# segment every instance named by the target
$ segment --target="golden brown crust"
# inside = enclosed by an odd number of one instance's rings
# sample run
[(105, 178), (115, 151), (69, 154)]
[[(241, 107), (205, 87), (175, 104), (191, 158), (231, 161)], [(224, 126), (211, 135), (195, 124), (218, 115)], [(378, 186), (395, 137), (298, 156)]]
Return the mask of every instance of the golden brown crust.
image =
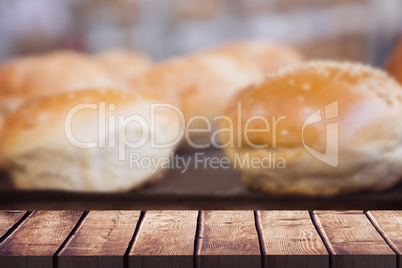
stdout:
[(401, 39), (392, 53), (388, 61), (387, 68), (388, 72), (400, 83), (402, 84), (402, 39)]
[[(402, 121), (400, 115), (402, 111), (402, 89), (398, 83), (384, 72), (359, 64), (316, 61), (281, 70), (274, 74), (268, 75), (264, 81), (243, 90), (232, 99), (225, 113), (233, 123), (233, 138), (226, 132), (220, 132), (223, 145), (233, 139), (233, 143), (224, 148), (227, 155), (243, 173), (243, 179), (253, 187), (267, 192), (279, 194), (298, 194), (325, 195), (365, 191), (376, 191), (385, 189), (397, 183), (402, 176)], [(269, 162), (283, 160), (285, 168), (279, 168), (275, 165), (265, 168), (261, 164), (256, 168), (248, 166), (239, 166), (238, 160), (247, 158), (260, 160), (264, 159)], [(245, 123), (256, 114), (268, 120), (268, 127), (259, 120), (252, 121), (247, 128), (253, 130), (244, 135)], [(274, 127), (272, 116), (285, 118)], [(318, 114), (320, 120), (307, 124), (314, 114)], [(329, 135), (327, 126), (335, 124), (336, 128)], [(221, 128), (227, 128), (225, 121), (221, 121)], [(238, 111), (238, 103), (241, 103), (241, 116)], [(256, 133), (255, 129), (268, 131)], [(330, 144), (336, 145), (328, 152)]]
[(304, 58), (300, 52), (294, 48), (286, 45), (273, 43), (265, 41), (238, 41), (206, 50), (206, 53), (212, 53), (225, 54), (229, 56), (237, 58), (245, 63), (248, 61), (255, 65), (262, 75), (279, 70), (281, 68), (303, 62)]
[[(270, 120), (274, 115), (276, 119), (282, 116), (286, 116), (286, 120), (282, 120), (278, 125), (279, 129), (275, 139), (278, 146), (290, 148), (302, 146), (301, 132), (303, 123), (314, 112), (322, 109), (327, 105), (337, 101), (339, 112), (338, 117), (340, 128), (351, 129), (356, 122), (350, 120), (356, 114), (356, 107), (360, 108), (359, 112), (365, 115), (373, 114), (373, 107), (379, 106), (375, 113), (387, 114), (388, 105), (400, 105), (402, 98), (402, 92), (396, 82), (383, 72), (358, 64), (315, 61), (282, 70), (277, 73), (270, 75), (262, 82), (245, 89), (232, 99), (225, 113), (233, 120), (235, 129), (240, 126), (243, 131), (234, 133), (235, 139), (240, 138), (243, 146), (248, 146), (244, 134), (244, 126), (249, 119), (256, 115), (260, 115)], [(322, 149), (326, 140), (321, 139), (326, 125), (324, 121), (315, 124), (305, 131), (304, 138), (307, 143)], [(272, 136), (265, 133), (251, 133), (247, 136), (252, 144), (273, 144)], [(357, 131), (378, 124), (381, 117), (367, 117), (359, 117), (359, 129), (353, 129)], [(261, 120), (253, 120), (249, 125), (249, 129), (263, 129), (265, 125)], [(238, 126), (238, 105), (240, 101), (242, 109), (241, 125)], [(229, 138), (223, 132), (222, 143)], [(383, 104), (376, 104), (380, 100)], [(242, 134), (239, 138), (238, 133)]]
[(116, 80), (124, 83), (137, 76), (142, 74), (151, 68), (152, 62), (150, 58), (144, 54), (137, 52), (125, 49), (113, 49), (94, 55), (94, 59), (111, 73)]
[[(271, 71), (300, 62), (301, 58), (300, 54), (293, 49), (277, 45), (265, 44), (250, 42), (240, 42), (221, 46), (187, 56), (172, 59), (156, 66), (144, 75), (133, 80), (133, 85), (136, 90), (148, 91), (155, 92), (159, 95), (164, 95), (174, 103), (190, 106), (202, 105), (198, 114), (202, 115), (205, 110), (205, 103), (196, 102), (188, 96), (200, 94), (211, 95), (207, 100), (214, 101), (214, 95), (217, 90), (226, 96), (230, 96), (237, 92), (240, 88), (261, 78), (268, 70)], [(223, 99), (219, 100), (220, 106), (227, 101)], [(256, 53), (254, 48), (255, 44), (259, 46)], [(264, 68), (260, 67), (262, 63), (269, 67)], [(222, 107), (215, 107), (221, 111)], [(190, 116), (194, 115), (190, 112)]]
[[(244, 42), (242, 43), (230, 44), (196, 53), (188, 56), (172, 59), (156, 66), (141, 76), (132, 81), (133, 90), (153, 93), (163, 97), (171, 103), (180, 107), (186, 120), (196, 116), (205, 116), (212, 125), (212, 130), (216, 129), (214, 117), (222, 115), (228, 100), (242, 88), (263, 78), (266, 71), (300, 62), (299, 54), (295, 55), (280, 46), (267, 45), (258, 43), (258, 49), (255, 53), (254, 42)], [(205, 128), (205, 121), (194, 121), (190, 128)], [(204, 144), (211, 140), (207, 133), (203, 142), (198, 144)], [(262, 62), (270, 67), (261, 67)], [(282, 58), (286, 60), (280, 62)]]
[[(5, 119), (4, 128), (0, 136), (0, 162), (3, 168), (9, 172), (17, 189), (51, 189), (81, 191), (126, 191), (140, 187), (161, 178), (164, 171), (163, 166), (154, 164), (150, 167), (132, 164), (131, 159), (131, 154), (137, 154), (140, 158), (144, 157), (155, 163), (161, 158), (168, 159), (175, 148), (175, 144), (162, 148), (155, 148), (151, 146), (151, 139), (157, 144), (164, 144), (175, 139), (179, 123), (174, 119), (175, 114), (168, 111), (155, 111), (154, 131), (151, 131), (151, 105), (161, 99), (145, 94), (135, 94), (127, 91), (110, 88), (97, 88), (49, 95), (32, 99), (11, 112)], [(142, 138), (144, 132), (147, 138), (145, 143), (136, 147), (131, 145)], [(138, 124), (135, 118), (128, 119), (132, 116), (139, 116), (146, 121), (145, 125)], [(123, 120), (130, 120), (125, 124), (119, 121)], [(115, 123), (110, 124), (113, 117)], [(96, 145), (89, 145), (95, 141)]]
[[(66, 117), (70, 109), (77, 105), (84, 103), (93, 103), (97, 104), (102, 101), (111, 104), (119, 104), (118, 107), (121, 110), (135, 102), (138, 96), (132, 93), (116, 89), (108, 88), (101, 89), (97, 88), (95, 89), (88, 89), (72, 92), (60, 93), (58, 94), (33, 98), (26, 102), (6, 116), (3, 125), (0, 142), (0, 157), (12, 154), (16, 149), (24, 146), (21, 142), (21, 135), (39, 126), (47, 124), (50, 130), (56, 123), (62, 128), (64, 123), (62, 119)], [(80, 114), (79, 120), (85, 124), (86, 116), (93, 116), (94, 113), (90, 110), (83, 110)], [(39, 137), (31, 137), (36, 140)], [(25, 142), (29, 143), (29, 139)]]
[(80, 89), (91, 87), (100, 87), (113, 86), (115, 82), (108, 72), (102, 67), (91, 59), (91, 58), (79, 53), (70, 51), (57, 51), (48, 54), (18, 58), (4, 63), (0, 68), (0, 110), (6, 113), (25, 101), (40, 95)]

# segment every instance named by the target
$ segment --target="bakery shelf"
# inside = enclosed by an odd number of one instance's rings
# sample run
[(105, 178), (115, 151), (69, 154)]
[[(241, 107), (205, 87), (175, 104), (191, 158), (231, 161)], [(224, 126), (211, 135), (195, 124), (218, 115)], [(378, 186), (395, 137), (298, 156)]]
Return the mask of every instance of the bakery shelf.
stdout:
[[(142, 189), (125, 193), (81, 193), (54, 191), (18, 191), (12, 186), (9, 178), (4, 173), (0, 178), (0, 209), (21, 209), (25, 210), (44, 209), (78, 209), (82, 210), (103, 209), (137, 209), (141, 210), (158, 209), (194, 209), (198, 210), (207, 209), (302, 209), (310, 210), (321, 209), (359, 209), (363, 210), (374, 209), (402, 209), (402, 183), (388, 190), (380, 192), (367, 192), (352, 194), (323, 197), (296, 195), (272, 195), (250, 189), (246, 184), (242, 182), (240, 173), (233, 169), (197, 169), (192, 168), (183, 173), (177, 169), (170, 170), (163, 179)], [(219, 151), (204, 151), (207, 156), (223, 157), (223, 153)], [(184, 157), (190, 157), (195, 153), (180, 153)]]

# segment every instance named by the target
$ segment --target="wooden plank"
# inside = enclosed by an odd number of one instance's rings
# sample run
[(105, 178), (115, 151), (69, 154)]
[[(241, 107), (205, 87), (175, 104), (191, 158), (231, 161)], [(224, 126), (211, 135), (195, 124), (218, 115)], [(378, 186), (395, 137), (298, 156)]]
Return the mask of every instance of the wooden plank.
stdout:
[(260, 251), (258, 234), (256, 229), (253, 211), (201, 211), (200, 230), (197, 251), (196, 251), (198, 267), (229, 267), (233, 268), (240, 267), (261, 267), (261, 251)]
[(57, 258), (58, 267), (62, 268), (75, 267), (73, 268), (118, 267), (124, 268), (124, 256), (133, 237), (141, 212), (139, 211), (90, 211), (79, 228), (60, 252)]
[(52, 267), (52, 257), (68, 236), (75, 226), (83, 213), (79, 211), (35, 211), (4, 241), (0, 245), (0, 267), (42, 267), (40, 268)]
[(348, 267), (377, 268), (396, 267), (396, 256), (392, 249), (387, 244), (362, 211), (314, 211), (314, 218), (316, 225), (323, 237), (324, 241), (327, 245), (329, 250), (332, 255), (332, 268), (350, 268)]
[(170, 267), (193, 267), (194, 242), (197, 226), (198, 211), (148, 211), (145, 215), (132, 248), (130, 251), (128, 261), (130, 267), (153, 267), (157, 268)]
[(17, 222), (21, 220), (21, 219), (26, 213), (26, 211), (0, 211), (0, 238), (4, 238), (3, 237)]
[(320, 268), (329, 267), (329, 256), (325, 246), (315, 228), (312, 222), (308, 211), (257, 211), (257, 218), (258, 226), (261, 235), (263, 250), (265, 257), (265, 267), (282, 267), (286, 268), (301, 267), (311, 268), (315, 267)]
[(368, 211), (367, 215), (382, 236), (398, 255), (399, 262), (399, 268), (402, 268), (402, 211)]

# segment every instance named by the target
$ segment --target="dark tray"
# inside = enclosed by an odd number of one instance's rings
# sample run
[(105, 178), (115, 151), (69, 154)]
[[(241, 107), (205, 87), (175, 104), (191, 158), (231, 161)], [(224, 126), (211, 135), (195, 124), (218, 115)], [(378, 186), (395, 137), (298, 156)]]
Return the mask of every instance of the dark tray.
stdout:
[[(84, 193), (53, 191), (19, 191), (15, 189), (6, 174), (0, 175), (0, 209), (22, 209), (26, 210), (49, 209), (81, 209), (85, 210), (100, 209), (139, 209), (143, 210), (160, 209), (241, 209), (306, 209), (310, 210), (321, 209), (360, 209), (364, 210), (373, 209), (402, 209), (402, 183), (386, 191), (361, 193), (324, 197), (316, 197), (300, 195), (275, 195), (259, 192), (251, 189), (241, 181), (240, 173), (233, 169), (195, 169), (193, 164), (193, 169), (189, 169), (186, 173), (182, 174), (180, 170), (174, 169), (169, 171), (163, 179), (142, 189), (126, 193), (114, 193), (110, 194), (100, 193)], [(223, 151), (202, 151), (207, 156), (223, 157)], [(188, 157), (194, 156), (194, 152), (190, 153), (180, 153), (180, 156)]]

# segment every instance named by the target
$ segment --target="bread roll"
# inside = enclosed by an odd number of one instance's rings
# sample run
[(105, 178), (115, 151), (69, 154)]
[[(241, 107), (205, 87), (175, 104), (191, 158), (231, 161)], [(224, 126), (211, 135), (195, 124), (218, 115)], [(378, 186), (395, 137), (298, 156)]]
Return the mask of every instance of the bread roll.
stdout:
[[(233, 131), (225, 131), (220, 133), (225, 152), (235, 166), (242, 172), (244, 181), (256, 189), (277, 194), (296, 194), (327, 195), (360, 191), (375, 191), (387, 189), (400, 181), (402, 170), (402, 89), (395, 81), (382, 71), (358, 64), (323, 61), (313, 61), (296, 67), (284, 69), (268, 76), (263, 82), (246, 88), (232, 99), (225, 113), (233, 123)], [(223, 129), (228, 128), (229, 123), (222, 119), (219, 126)]]
[(401, 84), (402, 84), (402, 38), (401, 40), (398, 44), (393, 52), (390, 57), (387, 67), (388, 72)]
[(248, 60), (252, 62), (263, 76), (271, 72), (276, 71), (281, 68), (301, 62), (305, 59), (300, 52), (294, 48), (280, 44), (273, 43), (262, 41), (238, 41), (214, 48), (208, 51), (207, 53), (213, 52), (211, 53), (226, 54), (233, 57), (241, 58), (245, 61)]
[[(24, 104), (8, 115), (4, 122), (4, 127), (0, 140), (0, 162), (11, 175), (16, 187), (20, 189), (41, 189), (106, 192), (125, 191), (137, 188), (161, 177), (175, 147), (176, 146), (167, 144), (174, 140), (180, 123), (170, 111), (157, 109), (154, 115), (154, 129), (151, 128), (151, 104), (160, 100), (144, 94), (136, 95), (128, 92), (109, 89), (89, 89), (75, 92), (67, 92), (34, 99)], [(150, 143), (154, 140), (154, 144), (167, 146), (158, 149)]]
[(152, 62), (150, 58), (143, 54), (136, 52), (128, 50), (122, 49), (112, 49), (93, 56), (95, 60), (109, 71), (113, 76), (115, 80), (124, 85), (136, 76), (143, 74), (146, 71), (151, 68)]
[(279, 45), (275, 46), (270, 44), (252, 43), (243, 42), (236, 44), (230, 44), (197, 53), (192, 55), (176, 58), (160, 64), (132, 81), (133, 89), (156, 94), (162, 96), (173, 104), (181, 108), (187, 123), (187, 129), (208, 129), (207, 121), (200, 119), (194, 119), (195, 116), (203, 116), (211, 125), (211, 130), (203, 133), (189, 132), (189, 137), (184, 144), (185, 147), (205, 148), (211, 146), (211, 135), (217, 128), (215, 117), (221, 115), (228, 100), (242, 88), (261, 79), (267, 71), (293, 64), (301, 61), (301, 56), (292, 50)]
[(89, 87), (98, 87), (111, 86), (115, 84), (113, 77), (102, 67), (98, 63), (94, 62), (91, 58), (79, 53), (70, 51), (58, 51), (47, 54), (35, 56), (30, 56), (14, 59), (7, 62), (0, 66), (0, 117), (4, 117), (9, 112), (25, 101), (31, 98), (45, 94), (56, 93), (64, 91), (76, 90)]

